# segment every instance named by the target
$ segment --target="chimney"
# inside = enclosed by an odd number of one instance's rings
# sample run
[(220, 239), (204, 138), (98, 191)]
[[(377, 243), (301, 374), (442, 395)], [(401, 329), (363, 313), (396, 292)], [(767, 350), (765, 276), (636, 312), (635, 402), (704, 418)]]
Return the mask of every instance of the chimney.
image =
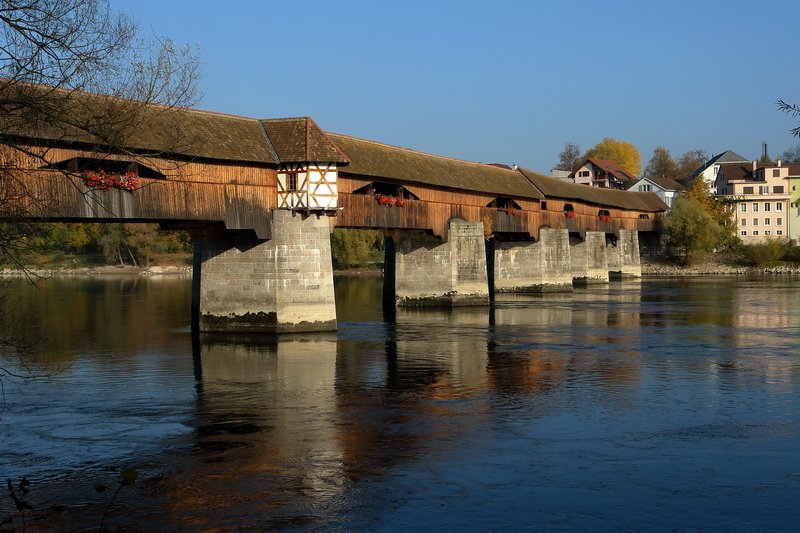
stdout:
[(755, 172), (757, 168), (757, 162), (758, 161), (754, 160), (752, 162), (752, 171)]
[(779, 158), (777, 161), (777, 166), (780, 167), (782, 162)]

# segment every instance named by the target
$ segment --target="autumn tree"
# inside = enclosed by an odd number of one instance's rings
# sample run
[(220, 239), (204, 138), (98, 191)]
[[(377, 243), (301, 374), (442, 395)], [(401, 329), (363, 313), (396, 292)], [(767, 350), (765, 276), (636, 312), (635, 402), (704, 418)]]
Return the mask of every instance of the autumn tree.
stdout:
[(567, 171), (574, 171), (581, 162), (582, 155), (581, 154), (580, 147), (576, 144), (568, 141), (559, 155), (559, 160), (556, 166), (557, 169)]
[(677, 175), (677, 165), (671, 156), (669, 150), (662, 145), (654, 149), (653, 154), (641, 174), (641, 178), (663, 177), (672, 179), (676, 179)]
[(687, 151), (679, 157), (676, 163), (676, 181), (684, 182), (689, 178), (707, 162), (708, 156), (704, 150), (700, 149), (692, 149)]
[(641, 156), (635, 146), (627, 142), (607, 137), (586, 152), (586, 157), (610, 160), (615, 162), (628, 172), (634, 176), (638, 176), (641, 169)]
[(677, 251), (685, 265), (691, 263), (699, 254), (712, 251), (718, 244), (723, 237), (723, 230), (710, 214), (706, 211), (701, 203), (692, 197), (683, 197), (677, 199), (667, 216), (665, 224), (667, 243)]
[(736, 224), (733, 210), (735, 204), (730, 202), (725, 198), (711, 193), (708, 183), (701, 179), (697, 179), (692, 185), (687, 193), (687, 197), (697, 202), (703, 209), (714, 221), (720, 229), (719, 239), (714, 245), (720, 247), (729, 246), (736, 238)]

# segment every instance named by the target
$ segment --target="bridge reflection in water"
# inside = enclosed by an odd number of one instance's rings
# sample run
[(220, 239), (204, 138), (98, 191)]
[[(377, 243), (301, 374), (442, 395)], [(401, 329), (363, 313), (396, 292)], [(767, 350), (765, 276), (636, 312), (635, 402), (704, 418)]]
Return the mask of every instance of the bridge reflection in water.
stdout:
[[(1, 469), (13, 476), (20, 471), (20, 449), (28, 454), (25, 473), (37, 478), (37, 496), (63, 503), (66, 482), (57, 477), (50, 481), (36, 467), (56, 456), (64, 470), (86, 470), (80, 454), (69, 448), (83, 428), (115, 427), (119, 431), (93, 432), (88, 439), (99, 475), (122, 462), (141, 462), (142, 479), (112, 523), (151, 524), (154, 529), (269, 528), (399, 529), (456, 527), (501, 528), (530, 523), (586, 529), (611, 522), (633, 530), (668, 525), (691, 530), (711, 523), (732, 527), (743, 521), (777, 529), (790, 519), (798, 482), (792, 478), (800, 435), (793, 422), (800, 406), (798, 352), (793, 334), (800, 322), (800, 301), (789, 283), (718, 280), (625, 282), (550, 295), (500, 295), (492, 308), (398, 310), (391, 323), (383, 321), (379, 278), (337, 280), (339, 333), (272, 337), (195, 337), (193, 369), (188, 359), (190, 334), (172, 318), (161, 317), (139, 291), (156, 290), (166, 301), (170, 283), (111, 284), (88, 291), (80, 284), (72, 290), (90, 298), (79, 307), (112, 317), (111, 304), (127, 310), (118, 318), (137, 317), (155, 340), (112, 353), (103, 340), (98, 352), (64, 330), (46, 342), (77, 355), (69, 368), (46, 384), (30, 383), (30, 409), (22, 416), (6, 414), (8, 450), (0, 451)], [(42, 302), (38, 311), (48, 320), (60, 320), (70, 308), (69, 283), (58, 283), (60, 297)], [(70, 414), (71, 432), (53, 416), (34, 418), (56, 406)], [(73, 327), (83, 327), (97, 315), (77, 312), (68, 318)], [(164, 419), (180, 419), (185, 430), (159, 432)], [(82, 520), (92, 525), (104, 506), (84, 508)], [(148, 417), (109, 405), (149, 406)], [(189, 282), (177, 282), (175, 295), (186, 303)], [(765, 329), (756, 318), (768, 308), (776, 310)], [(185, 303), (170, 312), (185, 318)], [(113, 337), (119, 326), (105, 326)]]

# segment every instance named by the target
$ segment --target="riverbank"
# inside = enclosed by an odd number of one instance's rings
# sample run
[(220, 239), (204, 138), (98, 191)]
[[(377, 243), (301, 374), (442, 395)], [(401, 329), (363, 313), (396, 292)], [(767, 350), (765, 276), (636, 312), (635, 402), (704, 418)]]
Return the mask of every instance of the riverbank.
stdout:
[(0, 277), (23, 277), (44, 278), (67, 276), (141, 276), (170, 275), (191, 276), (193, 267), (186, 265), (171, 265), (144, 267), (109, 265), (102, 266), (82, 267), (70, 267), (64, 266), (57, 268), (43, 268), (31, 267), (27, 269), (13, 268), (0, 268)]
[[(766, 267), (749, 267), (718, 260), (706, 260), (685, 266), (662, 261), (642, 260), (642, 276), (648, 277), (717, 276), (738, 276), (781, 275), (800, 276), (800, 265), (785, 265)], [(105, 266), (43, 268), (32, 267), (26, 270), (15, 268), (0, 268), (0, 277), (31, 277), (35, 278), (95, 276), (192, 276), (192, 267), (188, 265), (170, 265), (143, 267), (104, 265)], [(369, 277), (382, 275), (381, 269), (366, 268), (333, 271), (335, 276)]]
[(753, 267), (737, 264), (724, 260), (716, 260), (708, 259), (685, 266), (667, 262), (648, 260), (643, 259), (641, 265), (643, 276), (670, 276), (674, 277), (697, 276), (747, 276), (780, 275), (800, 276), (800, 266), (794, 265), (784, 265), (764, 267)]

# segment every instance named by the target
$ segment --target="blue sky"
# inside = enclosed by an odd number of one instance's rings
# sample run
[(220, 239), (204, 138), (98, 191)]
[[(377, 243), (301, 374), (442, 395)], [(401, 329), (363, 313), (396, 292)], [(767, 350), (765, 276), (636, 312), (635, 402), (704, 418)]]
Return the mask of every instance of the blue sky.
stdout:
[(800, 5), (797, 1), (567, 1), (347, 1), (217, 1), (111, 0), (115, 6), (134, 15), (143, 33), (153, 33), (198, 46), (203, 64), (199, 108), (258, 118), (309, 115), (326, 130), (473, 161), (516, 163), (548, 174), (566, 142), (575, 142), (585, 151), (607, 135), (636, 145), (645, 165), (656, 146), (666, 146), (676, 158), (686, 150), (700, 148), (713, 155), (729, 148), (749, 158), (759, 158), (763, 140), (774, 159), (797, 141), (787, 132), (796, 122), (776, 110), (777, 99), (800, 103), (800, 74), (796, 28)]

